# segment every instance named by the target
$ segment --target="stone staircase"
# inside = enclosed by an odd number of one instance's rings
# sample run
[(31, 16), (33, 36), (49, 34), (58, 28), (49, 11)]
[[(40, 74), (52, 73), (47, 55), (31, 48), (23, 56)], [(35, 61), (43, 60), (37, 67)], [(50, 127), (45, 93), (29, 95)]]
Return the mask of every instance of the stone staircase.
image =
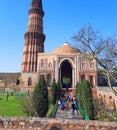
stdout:
[(61, 106), (59, 106), (56, 114), (55, 118), (68, 119), (72, 119), (83, 120), (83, 119), (82, 115), (78, 112), (78, 115), (76, 111), (74, 111), (74, 114), (72, 114), (71, 109), (70, 107), (67, 111), (66, 109), (62, 110), (61, 111)]

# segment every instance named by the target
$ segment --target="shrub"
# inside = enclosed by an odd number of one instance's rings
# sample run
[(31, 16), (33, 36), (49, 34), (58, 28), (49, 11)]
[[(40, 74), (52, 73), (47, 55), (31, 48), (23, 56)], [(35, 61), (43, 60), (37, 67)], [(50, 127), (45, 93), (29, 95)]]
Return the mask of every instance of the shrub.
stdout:
[(94, 103), (95, 113), (95, 119), (96, 119), (100, 121), (117, 121), (117, 114), (116, 110), (109, 110), (105, 108), (105, 105), (101, 99), (94, 99)]
[(22, 98), (21, 103), (21, 108), (24, 113), (29, 117), (37, 116), (36, 110), (35, 110), (32, 98), (32, 94), (28, 95), (30, 96), (26, 96)]
[(82, 84), (79, 85), (78, 82), (76, 86), (77, 92), (78, 102), (83, 109), (82, 96)]
[(58, 87), (56, 83), (55, 79), (53, 79), (53, 82), (51, 86), (51, 94), (52, 104), (55, 105), (56, 103), (58, 92)]
[(86, 115), (89, 116), (90, 119), (93, 119), (94, 117), (94, 109), (93, 98), (91, 88), (89, 82), (87, 80), (83, 80), (82, 87), (82, 91), (81, 89), (82, 93), (82, 101), (83, 109)]
[(48, 96), (48, 92), (47, 87), (44, 77), (43, 73), (42, 75), (41, 73), (40, 78), (37, 85), (36, 85), (34, 90), (33, 97), (34, 106), (39, 117), (45, 117), (48, 111), (49, 105)]

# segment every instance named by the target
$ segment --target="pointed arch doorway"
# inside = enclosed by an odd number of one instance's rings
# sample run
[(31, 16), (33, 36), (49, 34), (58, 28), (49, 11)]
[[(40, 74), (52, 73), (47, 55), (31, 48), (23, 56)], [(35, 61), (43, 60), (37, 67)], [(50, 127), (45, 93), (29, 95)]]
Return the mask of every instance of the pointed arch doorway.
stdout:
[[(69, 90), (67, 89), (72, 88), (72, 66), (70, 62), (68, 61), (70, 60), (65, 60), (61, 63), (60, 68), (60, 81), (63, 89)], [(67, 82), (68, 82), (68, 83), (67, 84)]]

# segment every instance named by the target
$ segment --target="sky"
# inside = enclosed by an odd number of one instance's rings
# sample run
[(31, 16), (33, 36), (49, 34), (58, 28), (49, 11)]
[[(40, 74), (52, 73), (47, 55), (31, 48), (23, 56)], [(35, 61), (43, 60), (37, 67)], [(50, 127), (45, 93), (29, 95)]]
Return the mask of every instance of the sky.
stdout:
[[(117, 0), (43, 0), (43, 9), (45, 14), (43, 19), (43, 23), (44, 33), (46, 35), (46, 39), (44, 43), (45, 47), (45, 52), (49, 53), (51, 52), (60, 46), (64, 44), (64, 42), (69, 42), (70, 44), (74, 44), (73, 43), (72, 37), (78, 32), (78, 30), (89, 23), (97, 30), (100, 31), (103, 36), (116, 36), (117, 34)], [(28, 19), (29, 18), (28, 11), (30, 7), (31, 3), (32, 0), (0, 0), (0, 72), (20, 72), (23, 52), (24, 46), (24, 33), (27, 31)]]

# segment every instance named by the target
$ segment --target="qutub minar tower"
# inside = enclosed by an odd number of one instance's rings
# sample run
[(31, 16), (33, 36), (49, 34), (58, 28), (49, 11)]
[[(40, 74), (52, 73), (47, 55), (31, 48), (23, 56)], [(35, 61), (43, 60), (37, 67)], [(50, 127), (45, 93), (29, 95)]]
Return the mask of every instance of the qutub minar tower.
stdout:
[(45, 35), (43, 33), (43, 19), (44, 13), (42, 5), (42, 0), (32, 0), (31, 6), (29, 10), (29, 16), (28, 27), (27, 31), (24, 36), (25, 40), (24, 50), (23, 55), (21, 69), (21, 74), (20, 85), (23, 86), (23, 90), (21, 91), (26, 91), (31, 89), (32, 91), (32, 86), (34, 87), (38, 80), (37, 71), (38, 67), (38, 53), (43, 53), (44, 51), (44, 47)]
[(32, 2), (31, 6), (29, 10), (29, 15), (28, 28), (26, 33), (25, 34), (25, 43), (23, 55), (21, 71), (22, 73), (27, 72), (37, 72), (37, 61), (38, 53), (44, 52), (44, 45), (45, 35), (43, 33), (43, 20), (44, 12), (42, 6), (42, 0), (32, 0)]

